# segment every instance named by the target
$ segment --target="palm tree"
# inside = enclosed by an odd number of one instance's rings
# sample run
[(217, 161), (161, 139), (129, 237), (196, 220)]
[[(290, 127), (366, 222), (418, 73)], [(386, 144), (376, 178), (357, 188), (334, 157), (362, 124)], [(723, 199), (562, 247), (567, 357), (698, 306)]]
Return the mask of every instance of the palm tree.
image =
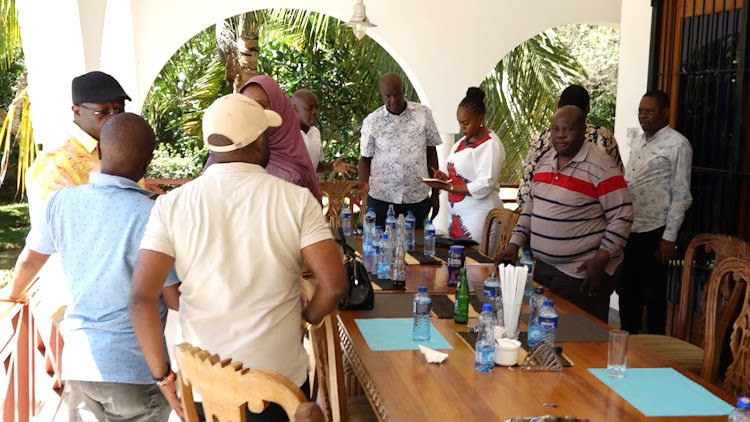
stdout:
[[(24, 190), (24, 184), (25, 172), (34, 160), (37, 151), (34, 142), (29, 110), (30, 104), (27, 92), (26, 72), (23, 72), (16, 87), (16, 94), (10, 103), (8, 112), (1, 111), (0, 116), (2, 123), (0, 130), (0, 150), (2, 154), (0, 161), (0, 184), (1, 186), (10, 166), (11, 156), (18, 146), (17, 175), (16, 192), (22, 194)], [(22, 58), (22, 52), (20, 30), (17, 19), (15, 0), (0, 0), (0, 71), (7, 74)]]

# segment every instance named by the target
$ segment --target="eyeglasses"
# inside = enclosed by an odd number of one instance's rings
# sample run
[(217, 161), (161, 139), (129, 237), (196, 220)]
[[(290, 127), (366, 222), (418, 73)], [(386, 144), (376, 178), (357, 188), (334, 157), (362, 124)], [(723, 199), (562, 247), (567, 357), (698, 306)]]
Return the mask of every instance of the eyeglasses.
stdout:
[(96, 116), (100, 117), (108, 115), (115, 115), (123, 112), (124, 111), (118, 108), (104, 109), (99, 110), (92, 108), (88, 107), (83, 104), (80, 104), (79, 106), (91, 112)]
[(645, 110), (639, 109), (635, 111), (638, 116), (642, 115), (649, 116), (653, 116), (657, 114), (659, 112), (656, 110)]

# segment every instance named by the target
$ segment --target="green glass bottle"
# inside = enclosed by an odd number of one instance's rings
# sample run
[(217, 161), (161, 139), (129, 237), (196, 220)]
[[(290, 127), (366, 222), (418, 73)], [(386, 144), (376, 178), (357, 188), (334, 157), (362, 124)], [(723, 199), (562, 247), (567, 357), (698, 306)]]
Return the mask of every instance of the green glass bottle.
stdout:
[(469, 290), (465, 267), (460, 269), (460, 274), (455, 296), (454, 321), (459, 324), (465, 324), (468, 322), (469, 306)]

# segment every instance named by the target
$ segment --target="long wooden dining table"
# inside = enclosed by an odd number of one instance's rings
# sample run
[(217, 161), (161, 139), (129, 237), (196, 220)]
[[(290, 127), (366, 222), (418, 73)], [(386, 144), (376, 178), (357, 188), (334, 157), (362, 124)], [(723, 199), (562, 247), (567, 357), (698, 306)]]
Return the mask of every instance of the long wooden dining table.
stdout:
[[(519, 416), (572, 415), (584, 421), (627, 421), (638, 420), (661, 421), (726, 421), (728, 416), (710, 417), (669, 417), (647, 418), (633, 406), (589, 372), (588, 368), (606, 368), (608, 343), (604, 342), (595, 343), (577, 342), (560, 343), (567, 358), (573, 362), (573, 367), (565, 367), (562, 372), (522, 371), (520, 367), (496, 367), (492, 373), (479, 373), (474, 370), (475, 352), (455, 333), (468, 330), (467, 325), (454, 324), (453, 319), (439, 319), (433, 316), (431, 322), (452, 347), (447, 360), (440, 364), (428, 364), (418, 350), (372, 352), (354, 320), (361, 317), (359, 311), (339, 311), (338, 318), (343, 352), (355, 373), (380, 421), (500, 421)], [(426, 285), (430, 294), (455, 292), (447, 284), (447, 270), (445, 265), (409, 265), (407, 272), (406, 290), (378, 292), (374, 301), (377, 308), (380, 294), (414, 293), (419, 285)], [(733, 397), (690, 372), (662, 358), (631, 340), (628, 345), (628, 368), (652, 368), (671, 367), (732, 405)], [(493, 264), (467, 265), (469, 284), (484, 281), (493, 269)], [(545, 289), (545, 296), (552, 298), (559, 313), (586, 313)], [(586, 314), (604, 328), (611, 327)], [(521, 331), (526, 331), (526, 324), (521, 322)], [(528, 313), (528, 304), (521, 312)]]

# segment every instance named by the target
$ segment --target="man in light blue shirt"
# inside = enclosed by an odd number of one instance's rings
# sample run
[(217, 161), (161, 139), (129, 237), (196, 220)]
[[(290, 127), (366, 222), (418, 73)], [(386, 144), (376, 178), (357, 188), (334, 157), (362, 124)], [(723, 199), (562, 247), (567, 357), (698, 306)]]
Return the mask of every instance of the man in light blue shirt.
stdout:
[[(49, 199), (44, 214), (32, 228), (15, 268), (11, 299), (25, 302), (25, 290), (52, 253), (61, 253), (63, 280), (69, 297), (64, 319), (60, 326), (65, 343), (62, 366), (62, 377), (66, 384), (66, 401), (70, 421), (97, 420), (166, 421), (171, 408), (155, 382), (138, 345), (129, 317), (128, 304), (131, 280), (141, 239), (154, 202), (149, 197), (152, 192), (141, 189), (137, 183), (144, 175), (152, 157), (155, 141), (153, 130), (141, 117), (127, 112), (110, 117), (102, 129), (98, 153), (101, 159), (101, 173), (92, 172), (86, 185), (64, 188)], [(176, 309), (178, 280), (173, 270), (163, 291), (163, 299)], [(166, 321), (167, 308), (163, 301), (160, 305), (162, 330)]]
[(648, 334), (664, 334), (666, 330), (667, 269), (666, 265), (675, 255), (675, 242), (686, 212), (692, 201), (690, 186), (692, 151), (690, 143), (685, 137), (668, 125), (670, 116), (669, 99), (666, 93), (652, 90), (644, 95), (639, 105), (638, 116), (643, 132), (640, 136), (631, 140), (631, 150), (625, 174), (625, 178), (632, 197), (634, 216), (631, 233), (624, 254), (623, 272), (618, 285), (622, 329), (635, 334), (642, 328), (642, 310), (646, 308), (646, 325)]

